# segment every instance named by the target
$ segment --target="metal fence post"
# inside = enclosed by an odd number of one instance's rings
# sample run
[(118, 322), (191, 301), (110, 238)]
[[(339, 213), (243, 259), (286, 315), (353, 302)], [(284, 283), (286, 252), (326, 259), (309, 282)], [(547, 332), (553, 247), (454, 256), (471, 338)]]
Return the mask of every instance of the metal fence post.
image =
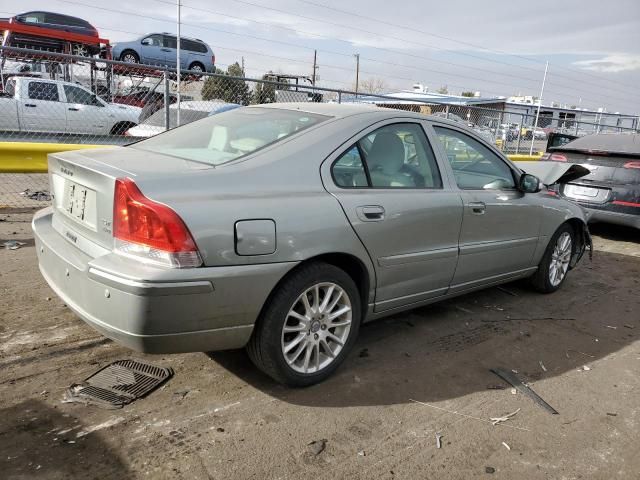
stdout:
[(170, 130), (170, 114), (169, 107), (170, 103), (169, 86), (169, 78), (168, 71), (166, 67), (163, 73), (164, 87), (164, 108), (165, 126), (166, 130)]
[(446, 116), (445, 118), (449, 119), (449, 115), (450, 105), (447, 104), (445, 110)]
[(338, 92), (338, 102), (340, 105), (341, 101), (341, 92)]
[(520, 146), (522, 133), (522, 126), (524, 122), (524, 114), (521, 114), (520, 123), (519, 121), (518, 130), (516, 152), (514, 153), (518, 154)]

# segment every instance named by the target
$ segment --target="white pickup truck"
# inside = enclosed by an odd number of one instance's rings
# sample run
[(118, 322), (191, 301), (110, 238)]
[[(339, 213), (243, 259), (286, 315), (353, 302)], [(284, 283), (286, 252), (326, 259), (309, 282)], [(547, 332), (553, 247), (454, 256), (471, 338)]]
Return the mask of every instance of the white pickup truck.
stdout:
[(4, 92), (0, 97), (0, 131), (35, 132), (104, 135), (120, 135), (138, 124), (141, 108), (117, 104), (110, 104), (105, 102), (83, 86), (67, 82), (17, 76), (7, 79)]

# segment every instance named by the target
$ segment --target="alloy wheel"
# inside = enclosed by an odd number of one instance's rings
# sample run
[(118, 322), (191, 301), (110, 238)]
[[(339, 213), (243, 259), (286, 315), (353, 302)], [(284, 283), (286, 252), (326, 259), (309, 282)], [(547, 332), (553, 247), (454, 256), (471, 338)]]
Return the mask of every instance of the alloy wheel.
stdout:
[(554, 287), (559, 285), (563, 280), (566, 275), (571, 257), (572, 251), (572, 239), (570, 233), (565, 231), (558, 237), (552, 254), (549, 269), (549, 281)]
[(138, 63), (138, 61), (135, 55), (130, 53), (128, 53), (123, 56), (123, 61), (127, 63)]
[(297, 298), (288, 312), (282, 329), (281, 342), (282, 353), (287, 363), (294, 371), (305, 374), (316, 373), (322, 370), (332, 363), (338, 356), (347, 342), (351, 328), (353, 314), (351, 301), (345, 290), (337, 284), (329, 282), (318, 283), (307, 289)]

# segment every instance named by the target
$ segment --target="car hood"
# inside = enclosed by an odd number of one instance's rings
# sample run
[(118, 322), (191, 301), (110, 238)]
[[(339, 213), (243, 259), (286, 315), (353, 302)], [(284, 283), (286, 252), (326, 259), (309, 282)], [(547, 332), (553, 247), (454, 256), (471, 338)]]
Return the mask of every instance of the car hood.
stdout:
[(557, 183), (568, 183), (582, 177), (586, 176), (590, 174), (590, 170), (579, 164), (548, 161), (523, 161), (519, 162), (515, 162), (522, 171), (537, 176), (544, 185), (551, 185)]
[(126, 111), (137, 114), (141, 114), (142, 108), (135, 106), (128, 105), (115, 103), (109, 103), (108, 106), (110, 108), (116, 110)]
[(153, 136), (166, 131), (166, 128), (162, 126), (157, 126), (151, 125), (141, 124), (136, 126), (129, 129), (126, 133), (127, 136), (136, 137), (148, 137)]

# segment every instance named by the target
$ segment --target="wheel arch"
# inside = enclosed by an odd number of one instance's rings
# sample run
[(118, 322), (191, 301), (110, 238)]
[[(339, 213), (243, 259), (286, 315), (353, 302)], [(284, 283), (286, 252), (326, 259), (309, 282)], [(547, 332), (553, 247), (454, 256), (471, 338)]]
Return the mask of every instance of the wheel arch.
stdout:
[(322, 253), (321, 254), (305, 259), (284, 274), (269, 293), (261, 308), (256, 321), (256, 326), (260, 321), (267, 306), (271, 302), (273, 297), (285, 281), (298, 270), (311, 263), (326, 263), (341, 269), (350, 276), (356, 285), (359, 294), (361, 305), (361, 322), (367, 317), (369, 295), (371, 286), (371, 280), (369, 272), (363, 261), (356, 256), (352, 254), (341, 252)]
[(131, 128), (132, 128), (138, 125), (134, 122), (130, 121), (117, 121), (110, 130), (110, 134), (113, 135), (124, 135), (125, 132)]
[(570, 262), (570, 268), (574, 268), (577, 264), (587, 249), (589, 250), (589, 254), (591, 259), (593, 248), (591, 237), (587, 223), (582, 219), (577, 217), (573, 217), (566, 220), (563, 224), (569, 225), (573, 230), (575, 234), (576, 246)]

